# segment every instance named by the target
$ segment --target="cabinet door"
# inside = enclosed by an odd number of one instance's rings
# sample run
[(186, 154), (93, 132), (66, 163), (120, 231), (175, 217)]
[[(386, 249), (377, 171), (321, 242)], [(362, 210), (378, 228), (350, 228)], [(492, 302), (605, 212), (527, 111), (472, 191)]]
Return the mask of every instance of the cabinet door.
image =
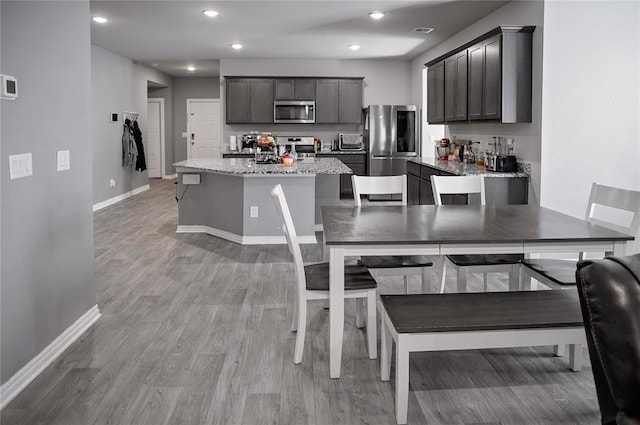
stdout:
[(247, 123), (250, 119), (250, 81), (247, 79), (226, 79), (226, 121), (228, 124), (235, 123)]
[(293, 95), (295, 100), (305, 100), (309, 101), (315, 100), (316, 96), (315, 85), (315, 80), (311, 79), (294, 79), (294, 91)]
[(275, 96), (274, 96), (276, 100), (289, 100), (294, 99), (294, 84), (295, 84), (293, 79), (276, 79), (274, 82), (274, 88)]
[(467, 54), (466, 50), (446, 59), (445, 60), (445, 88), (444, 94), (445, 122), (454, 121), (462, 121), (467, 119)]
[(420, 204), (420, 178), (416, 176), (411, 174), (407, 174), (407, 201), (408, 205), (416, 205)]
[(318, 79), (316, 82), (316, 123), (339, 123), (338, 93), (338, 79)]
[(502, 36), (498, 35), (483, 42), (484, 57), (483, 100), (483, 119), (501, 119), (502, 94), (501, 51), (500, 45)]
[(362, 80), (338, 80), (339, 116), (339, 123), (349, 123), (360, 124), (362, 121)]
[(251, 123), (273, 123), (273, 112), (274, 90), (273, 79), (251, 79), (250, 83), (251, 93), (251, 103), (250, 107), (251, 113)]
[(482, 43), (479, 43), (467, 49), (468, 57), (468, 118), (471, 120), (483, 119), (483, 96), (484, 60), (484, 52)]
[(429, 123), (440, 123), (444, 122), (444, 60), (428, 68), (427, 75), (428, 102), (427, 103), (427, 119)]

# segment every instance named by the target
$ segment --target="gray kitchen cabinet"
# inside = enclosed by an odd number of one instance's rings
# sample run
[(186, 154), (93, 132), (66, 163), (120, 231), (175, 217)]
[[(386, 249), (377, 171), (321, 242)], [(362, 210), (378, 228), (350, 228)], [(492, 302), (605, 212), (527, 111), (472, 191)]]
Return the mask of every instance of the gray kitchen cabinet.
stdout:
[(360, 124), (362, 121), (362, 79), (316, 79), (316, 123), (327, 123), (332, 124), (349, 123)]
[(444, 117), (446, 122), (467, 120), (467, 51), (465, 50), (444, 60)]
[(430, 70), (433, 66), (435, 72), (443, 61), (450, 66), (443, 75), (445, 91), (444, 103), (446, 110), (442, 121), (438, 120), (441, 106), (439, 90), (431, 89), (431, 84), (438, 84), (435, 73), (432, 82), (428, 75), (428, 107), (427, 116), (435, 118), (432, 122), (464, 121), (458, 113), (455, 100), (451, 103), (451, 99), (456, 99), (455, 80), (461, 78), (461, 66), (455, 69), (456, 59), (466, 51), (467, 71), (467, 121), (484, 120), (498, 121), (504, 123), (515, 123), (532, 122), (532, 36), (535, 26), (501, 26), (463, 45), (452, 51), (425, 64)]
[[(485, 193), (487, 205), (522, 204), (528, 204), (528, 177), (510, 177), (485, 177)], [(434, 205), (435, 201), (430, 179), (432, 175), (452, 176), (456, 174), (431, 166), (410, 161), (407, 164), (408, 198), (408, 205)], [(442, 199), (444, 205), (455, 205), (480, 204), (479, 195), (443, 195)]]
[(356, 79), (340, 79), (338, 82), (338, 103), (339, 123), (344, 124), (360, 124), (362, 121), (362, 110), (363, 106), (362, 101), (362, 80)]
[(316, 97), (316, 88), (314, 79), (301, 78), (297, 79), (290, 78), (288, 79), (278, 79), (280, 78), (274, 80), (275, 100), (314, 100)]
[[(351, 169), (355, 175), (367, 175), (365, 152), (358, 154), (325, 153), (318, 153), (317, 157), (330, 157), (337, 158)], [(350, 174), (340, 175), (340, 192), (341, 196), (352, 197), (353, 195), (352, 183)]]
[(226, 78), (226, 121), (228, 124), (251, 123), (273, 123), (273, 104), (274, 98), (273, 83), (273, 79), (253, 78)]
[(444, 111), (445, 107), (444, 103), (445, 79), (444, 61), (440, 61), (440, 62), (432, 64), (428, 67), (427, 76), (427, 120), (429, 124), (440, 123), (444, 123)]
[(318, 79), (316, 82), (316, 123), (338, 123), (339, 121), (338, 92), (339, 88), (339, 83), (337, 79)]

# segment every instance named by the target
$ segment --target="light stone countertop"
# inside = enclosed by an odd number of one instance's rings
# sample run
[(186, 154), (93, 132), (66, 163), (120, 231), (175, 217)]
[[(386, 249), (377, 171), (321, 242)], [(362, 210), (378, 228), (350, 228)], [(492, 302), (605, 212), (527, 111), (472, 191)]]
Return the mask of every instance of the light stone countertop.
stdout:
[[(495, 172), (486, 170), (484, 167), (479, 167), (474, 164), (464, 164), (458, 161), (439, 161), (432, 158), (427, 158), (421, 157), (409, 159), (409, 162), (427, 166), (458, 175), (483, 175), (486, 177), (509, 177), (528, 178), (529, 174), (521, 171), (517, 172)], [(520, 164), (518, 164), (520, 169)]]
[(352, 170), (338, 159), (334, 158), (314, 158), (312, 162), (306, 162), (298, 161), (292, 166), (285, 166), (282, 164), (256, 164), (254, 159), (242, 158), (227, 158), (223, 159), (195, 159), (178, 162), (173, 164), (176, 168), (178, 172), (205, 172), (236, 175), (259, 175), (288, 174), (296, 175), (305, 174), (352, 174)]

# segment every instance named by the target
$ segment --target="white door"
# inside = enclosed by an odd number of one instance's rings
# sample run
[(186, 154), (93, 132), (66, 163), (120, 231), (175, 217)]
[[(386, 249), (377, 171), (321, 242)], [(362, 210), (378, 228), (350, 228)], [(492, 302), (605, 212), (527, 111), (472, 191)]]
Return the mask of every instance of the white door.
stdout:
[(219, 99), (187, 99), (188, 131), (188, 159), (221, 158), (221, 141), (220, 132), (221, 128), (220, 119), (220, 103)]
[(162, 158), (163, 130), (162, 120), (163, 122), (164, 99), (160, 98), (148, 98), (147, 121), (147, 143), (145, 155), (149, 178), (162, 178), (162, 165), (164, 161)]

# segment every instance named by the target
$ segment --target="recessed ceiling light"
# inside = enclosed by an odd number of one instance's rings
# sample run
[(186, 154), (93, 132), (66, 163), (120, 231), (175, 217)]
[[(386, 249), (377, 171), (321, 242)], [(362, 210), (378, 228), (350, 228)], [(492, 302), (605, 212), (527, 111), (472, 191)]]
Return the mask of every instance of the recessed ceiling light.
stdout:
[(350, 49), (354, 51), (358, 50), (360, 47), (360, 45), (354, 44), (348, 46), (349, 48)]
[(412, 31), (415, 32), (425, 34), (427, 34), (433, 31), (434, 29), (435, 28), (425, 27), (418, 27), (420, 28), (416, 28)]
[(231, 47), (236, 50), (242, 49), (243, 45), (239, 43), (233, 43), (235, 44), (231, 44)]
[(218, 12), (213, 10), (207, 9), (208, 10), (203, 10), (203, 14), (207, 16), (208, 17), (214, 17), (218, 16), (219, 13)]
[(188, 66), (187, 69), (189, 72), (193, 72), (197, 69), (193, 66)]
[(151, 66), (153, 67), (157, 67), (160, 65), (157, 63), (152, 63)]
[(108, 22), (108, 19), (104, 17), (99, 16), (95, 16), (91, 18), (94, 22), (102, 24)]
[(386, 12), (382, 11), (373, 11), (369, 13), (369, 15), (370, 17), (377, 20), (383, 18), (386, 14)]

